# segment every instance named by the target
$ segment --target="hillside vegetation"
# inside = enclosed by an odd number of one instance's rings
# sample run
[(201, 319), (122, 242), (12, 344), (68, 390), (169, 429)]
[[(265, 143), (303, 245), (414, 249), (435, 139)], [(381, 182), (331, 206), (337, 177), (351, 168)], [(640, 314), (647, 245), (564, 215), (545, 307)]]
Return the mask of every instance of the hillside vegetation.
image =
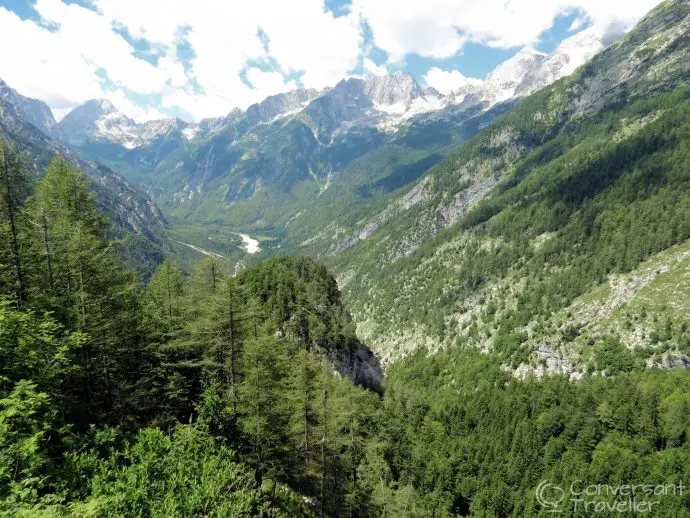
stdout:
[[(200, 263), (189, 278), (165, 261), (144, 288), (117, 261), (85, 179), (70, 165), (57, 159), (28, 201), (21, 202), (22, 167), (15, 161), (1, 171), (13, 187), (0, 198), (2, 213), (0, 266), (0, 516), (186, 516), (537, 516), (542, 512), (534, 493), (537, 482), (545, 477), (564, 486), (580, 479), (625, 483), (674, 484), (687, 479), (690, 374), (684, 369), (640, 371), (619, 363), (615, 378), (595, 377), (573, 382), (557, 375), (540, 381), (518, 381), (488, 356), (460, 348), (430, 357), (420, 353), (390, 369), (384, 397), (374, 369), (366, 367), (354, 329), (342, 305), (336, 283), (323, 266), (310, 259), (278, 258), (229, 277), (213, 258)], [(655, 500), (661, 516), (689, 512), (687, 497), (680, 492)], [(358, 387), (334, 368), (378, 391)]]
[[(433, 349), (453, 344), (470, 345), (496, 352), (512, 368), (537, 361), (533, 347), (559, 332), (565, 336), (564, 346), (581, 332), (569, 324), (567, 312), (558, 313), (590, 289), (609, 281), (612, 275), (630, 272), (646, 259), (689, 238), (688, 153), (689, 70), (677, 57), (687, 54), (688, 6), (678, 2), (663, 4), (644, 19), (637, 28), (570, 77), (530, 97), (426, 174), (423, 200), (386, 223), (371, 236), (344, 253), (329, 259), (336, 268), (363, 337), (385, 357), (397, 358), (421, 344)], [(685, 321), (682, 317), (675, 323), (681, 336), (672, 348), (684, 347)], [(632, 69), (630, 63), (640, 59), (645, 67)], [(545, 355), (561, 356), (569, 354), (547, 351)], [(548, 320), (557, 312), (560, 320)], [(582, 370), (587, 357), (577, 365)]]
[[(690, 246), (690, 3), (670, 0), (655, 8), (636, 28), (572, 75), (521, 101), (496, 121), (422, 148), (394, 142), (352, 161), (351, 177), (336, 190), (306, 193), (310, 223), (300, 230), (284, 229), (281, 250), (270, 231), (258, 236), (273, 258), (261, 263), (238, 250), (237, 229), (219, 224), (201, 228), (194, 221), (160, 231), (176, 254), (166, 260), (148, 250), (142, 236), (114, 234), (91, 181), (71, 162), (54, 157), (38, 181), (31, 165), (50, 157), (14, 153), (0, 140), (0, 517), (420, 517), (544, 517), (556, 511), (574, 517), (631, 515), (690, 516)], [(588, 501), (597, 508), (576, 507), (570, 488), (599, 487)], [(295, 134), (286, 131), (272, 157), (279, 161)], [(543, 483), (564, 493), (544, 502)], [(211, 198), (194, 209), (221, 212)], [(308, 253), (320, 257), (280, 256), (281, 251)], [(621, 487), (652, 487), (629, 496)], [(270, 215), (281, 223), (287, 213)]]

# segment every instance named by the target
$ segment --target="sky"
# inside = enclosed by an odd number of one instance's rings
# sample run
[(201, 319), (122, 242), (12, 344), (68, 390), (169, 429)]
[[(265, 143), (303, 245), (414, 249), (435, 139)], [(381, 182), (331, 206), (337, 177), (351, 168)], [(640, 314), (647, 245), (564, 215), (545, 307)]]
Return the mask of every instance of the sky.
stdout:
[(585, 28), (603, 33), (627, 31), (660, 0), (0, 0), (0, 78), (23, 95), (46, 101), (59, 121), (73, 108), (92, 98), (105, 98), (138, 122), (170, 116), (190, 121), (225, 115), (237, 107), (244, 109), (270, 95), (299, 88), (322, 89), (348, 77), (366, 77), (401, 70), (411, 72), (420, 83), (446, 93), (474, 79), (483, 79), (492, 69), (527, 45), (549, 53), (564, 39)]

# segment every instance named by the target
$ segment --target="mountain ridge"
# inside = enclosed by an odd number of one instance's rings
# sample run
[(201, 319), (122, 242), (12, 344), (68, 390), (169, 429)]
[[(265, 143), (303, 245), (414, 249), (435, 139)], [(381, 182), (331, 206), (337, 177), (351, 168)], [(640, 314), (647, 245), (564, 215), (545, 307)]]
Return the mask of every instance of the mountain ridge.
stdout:
[[(84, 158), (101, 160), (150, 194), (169, 215), (180, 220), (229, 224), (243, 232), (264, 232), (274, 240), (281, 240), (286, 232), (285, 225), (322, 198), (327, 190), (361, 198), (360, 193), (372, 192), (368, 185), (380, 181), (397, 188), (413, 182), (424, 166), (428, 167), (474, 133), (476, 129), (504, 111), (499, 105), (509, 105), (533, 90), (529, 84), (544, 56), (534, 51), (522, 51), (512, 61), (524, 61), (512, 67), (512, 82), (503, 84), (498, 75), (483, 82), (471, 81), (462, 89), (444, 96), (429, 87), (422, 88), (409, 73), (402, 72), (366, 79), (352, 77), (320, 91), (298, 90), (270, 97), (244, 111), (237, 109), (225, 116), (193, 123), (163, 121), (145, 123), (162, 128), (147, 139), (108, 138), (107, 132), (93, 139), (78, 139), (70, 146)], [(559, 67), (572, 66), (571, 60), (554, 60), (550, 80), (559, 77)], [(128, 136), (131, 132), (126, 122), (119, 134)], [(387, 187), (374, 196), (387, 196), (391, 189)], [(573, 59), (584, 59), (588, 54), (579, 52)], [(390, 164), (391, 169), (384, 174), (381, 165)], [(380, 162), (386, 154), (392, 161)], [(504, 68), (511, 69), (510, 59)]]
[(60, 135), (51, 112), (47, 105), (40, 101), (22, 96), (0, 79), (0, 134), (8, 138), (18, 152), (27, 151), (33, 160), (31, 164), (34, 174), (39, 175), (54, 155), (60, 155), (77, 166), (90, 180), (97, 194), (99, 208), (108, 214), (122, 228), (138, 233), (149, 234), (153, 226), (166, 224), (166, 220), (155, 203), (141, 193), (125, 179), (110, 169), (97, 162), (84, 160), (50, 137), (49, 133)]
[[(332, 87), (327, 87), (320, 91), (313, 89), (298, 89), (270, 96), (244, 110), (233, 109), (228, 115), (204, 119), (196, 123), (179, 120), (188, 130), (188, 140), (211, 134), (219, 128), (236, 122), (242, 116), (256, 124), (265, 123), (277, 117), (291, 115), (304, 108), (312, 101), (331, 92), (351, 80), (361, 82), (362, 92), (376, 106), (383, 107), (383, 112), (404, 113), (415, 99), (422, 97), (445, 98), (445, 103), (449, 104), (469, 86), (471, 93), (476, 94), (491, 105), (507, 100), (515, 95), (530, 93), (540, 88), (519, 84), (525, 81), (527, 72), (519, 68), (528, 68), (550, 56), (558, 56), (574, 62), (575, 69), (593, 54), (591, 48), (602, 50), (601, 37), (589, 29), (585, 29), (565, 39), (551, 55), (526, 46), (514, 56), (498, 66), (485, 80), (468, 79), (468, 84), (444, 96), (431, 87), (422, 88), (409, 72), (398, 71), (382, 76), (373, 76), (365, 79), (359, 78), (344, 79)], [(95, 133), (90, 138), (109, 140), (131, 149), (148, 143), (121, 139), (116, 135), (109, 136), (107, 132)], [(582, 51), (572, 42), (581, 40), (585, 33), (590, 41), (589, 48), (584, 49), (585, 56), (568, 56), (567, 49)], [(85, 105), (106, 102), (110, 105), (107, 112), (112, 113), (112, 103), (103, 99), (92, 99), (73, 109), (65, 118), (79, 113)], [(126, 115), (120, 114), (123, 126), (140, 126), (157, 121), (163, 122), (171, 118), (155, 119), (142, 123), (136, 123)], [(559, 72), (559, 68), (554, 62), (550, 82), (574, 70), (572, 66), (565, 72)], [(66, 143), (79, 144), (81, 135), (76, 136), (67, 130)], [(484, 85), (491, 85), (488, 92), (481, 92)], [(433, 111), (439, 107), (431, 106), (425, 111)], [(506, 80), (515, 84), (501, 85)]]
[[(540, 298), (530, 290), (545, 290), (558, 309), (572, 301), (559, 299), (559, 277), (547, 266), (532, 265), (547, 250), (558, 248), (559, 254), (539, 259), (546, 265), (571, 256), (585, 264), (589, 259), (573, 247), (585, 236), (571, 237), (589, 204), (599, 203), (598, 219), (609, 217), (603, 200), (625, 213), (610, 193), (632, 187), (622, 187), (656, 161), (675, 154), (678, 158), (657, 168), (664, 180), (631, 190), (639, 214), (658, 211), (657, 218), (673, 216), (656, 205), (654, 192), (667, 183), (668, 199), (680, 203), (683, 184), (676, 169), (682, 160), (685, 127), (670, 105), (685, 111), (690, 74), (689, 59), (690, 8), (686, 2), (667, 2), (642, 19), (636, 28), (569, 76), (526, 98), (421, 177), (418, 184), (389, 202), (394, 205), (414, 193), (415, 203), (366, 232), (376, 215), (363, 219), (353, 231), (367, 234), (344, 253), (336, 252), (347, 237), (333, 232), (323, 237), (333, 249), (321, 244), (324, 256), (339, 272), (339, 280), (359, 324), (359, 333), (391, 362), (423, 345), (433, 350), (460, 342), (474, 344), (483, 351), (495, 351), (510, 341), (516, 342), (512, 361), (534, 365), (533, 351), (550, 332), (567, 334), (567, 329), (544, 328), (548, 317), (534, 301)], [(644, 244), (637, 244), (640, 255), (625, 260), (625, 271), (638, 267), (636, 261), (687, 239), (680, 221), (673, 228), (679, 232), (650, 251)], [(586, 269), (566, 282), (578, 296), (586, 279), (594, 285), (613, 273), (609, 268), (596, 279)], [(513, 313), (522, 303), (532, 310), (531, 322)], [(550, 267), (565, 277), (569, 264), (557, 263)], [(596, 257), (608, 245), (588, 249), (589, 257)], [(549, 358), (568, 357), (573, 351), (551, 352)], [(676, 216), (682, 220), (688, 211), (680, 204)], [(521, 333), (527, 333), (529, 347), (521, 345)], [(499, 330), (489, 322), (508, 322)], [(624, 219), (637, 229), (639, 221)], [(581, 364), (588, 364), (585, 347)], [(646, 225), (636, 231), (647, 236)], [(510, 329), (516, 336), (501, 336)], [(538, 278), (525, 286), (525, 278)], [(524, 271), (526, 263), (536, 271)]]

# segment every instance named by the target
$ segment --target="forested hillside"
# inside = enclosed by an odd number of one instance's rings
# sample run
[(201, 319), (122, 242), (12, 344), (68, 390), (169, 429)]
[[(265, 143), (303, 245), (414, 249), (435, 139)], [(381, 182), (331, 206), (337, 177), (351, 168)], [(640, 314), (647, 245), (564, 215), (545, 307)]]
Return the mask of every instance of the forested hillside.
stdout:
[[(381, 380), (375, 366), (356, 362), (359, 345), (333, 278), (319, 265), (308, 259), (275, 260), (231, 277), (216, 260), (203, 261), (189, 278), (165, 261), (144, 289), (117, 259), (105, 235), (106, 221), (95, 209), (93, 195), (85, 178), (70, 164), (56, 158), (28, 200), (29, 184), (22, 162), (3, 156), (2, 236), (0, 288), (4, 296), (0, 309), (0, 456), (0, 509), (6, 516), (64, 513), (76, 516), (119, 515), (191, 516), (212, 510), (215, 516), (237, 516), (265, 512), (289, 516), (315, 508), (332, 515), (335, 509), (354, 509), (366, 504), (358, 489), (357, 469), (379, 395), (333, 373), (343, 366), (352, 377), (379, 391)], [(343, 358), (352, 358), (352, 363), (341, 365)]]
[[(684, 368), (671, 371), (625, 369), (613, 378), (589, 377), (573, 383), (558, 375), (539, 381), (519, 381), (488, 356), (462, 348), (429, 357), (421, 353), (390, 369), (384, 396), (375, 368), (363, 361), (340, 370), (372, 388), (362, 388), (335, 371), (361, 349), (333, 278), (313, 259), (278, 258), (230, 277), (213, 258), (200, 263), (189, 277), (165, 261), (144, 288), (117, 258), (105, 236), (106, 220), (96, 211), (87, 181), (73, 166), (57, 158), (32, 194), (20, 161), (3, 162), (0, 266), (0, 516), (190, 516), (538, 516), (543, 511), (535, 497), (535, 487), (544, 477), (563, 486), (579, 480), (605, 480), (609, 483), (675, 484), (687, 480), (690, 455), (690, 377)], [(661, 517), (690, 512), (687, 494), (680, 493), (655, 499)]]
[[(222, 139), (276, 130), (277, 140), (265, 139), (265, 156), (252, 155), (256, 142), (238, 141), (251, 158), (241, 164), (242, 175), (222, 180), (221, 170), (197, 163), (215, 193), (193, 203), (199, 221), (177, 221), (154, 237), (161, 248), (147, 246), (146, 215), (161, 216), (147, 198), (124, 184), (122, 197), (102, 198), (114, 179), (107, 170), (56, 154), (36, 128), (8, 110), (0, 113), (0, 124), (14, 145), (0, 136), (0, 517), (276, 517), (393, 518), (595, 516), (690, 516), (690, 9), (688, 0), (666, 0), (634, 28), (572, 75), (530, 95), (438, 125), (420, 118), (373, 150), (365, 146), (361, 127), (332, 138), (314, 179), (309, 145), (293, 147), (299, 132), (282, 119), (313, 99), (277, 97), (252, 109), (217, 135), (209, 119), (199, 125), (226, 152)], [(348, 122), (371, 115), (355, 81), (342, 84), (298, 121), (327, 130), (332, 96), (347, 93)], [(284, 194), (287, 164), (297, 163), (303, 207), (271, 205), (276, 197), (252, 198), (269, 177)], [(171, 123), (174, 139), (190, 141), (178, 121), (138, 125), (126, 120), (139, 134), (110, 132), (126, 139), (164, 136), (150, 151), (166, 145)], [(265, 241), (255, 241), (227, 222), (239, 214), (258, 228), (285, 225)], [(46, 106), (28, 103), (34, 122), (59, 134)], [(256, 190), (235, 195), (246, 202), (221, 215), (230, 188)], [(113, 130), (96, 119), (89, 126), (67, 125), (78, 138), (81, 130)], [(214, 156), (211, 140), (197, 139), (198, 151)], [(264, 255), (239, 247), (245, 240), (265, 248)], [(347, 175), (332, 180), (329, 170), (337, 161)], [(106, 120), (123, 121), (111, 105)], [(176, 151), (166, 158), (185, 167)], [(99, 187), (95, 170), (108, 173)], [(316, 256), (279, 256), (284, 252)]]
[[(363, 337), (381, 354), (395, 360), (422, 344), (432, 349), (459, 344), (494, 352), (505, 365), (523, 372), (540, 372), (540, 366), (574, 376), (608, 368), (595, 362), (596, 344), (624, 337), (619, 325), (580, 338), (609, 313), (589, 310), (589, 318), (574, 321), (575, 305), (584, 306), (589, 292), (602, 286), (615, 292), (643, 261), (690, 238), (688, 126), (688, 3), (668, 1), (651, 12), (637, 27), (567, 79), (554, 84), (528, 98), (428, 172), (420, 185), (419, 203), (389, 221), (357, 246), (329, 260), (335, 266)], [(665, 331), (666, 319), (663, 309), (655, 319), (622, 317), (635, 339), (625, 344), (644, 360), (657, 361), (669, 350), (675, 358), (687, 353), (687, 311)], [(630, 289), (612, 305), (622, 311), (636, 291)], [(660, 272), (677, 263), (660, 262)], [(654, 275), (643, 282), (631, 283), (641, 289)], [(676, 304), (688, 298), (683, 292)]]

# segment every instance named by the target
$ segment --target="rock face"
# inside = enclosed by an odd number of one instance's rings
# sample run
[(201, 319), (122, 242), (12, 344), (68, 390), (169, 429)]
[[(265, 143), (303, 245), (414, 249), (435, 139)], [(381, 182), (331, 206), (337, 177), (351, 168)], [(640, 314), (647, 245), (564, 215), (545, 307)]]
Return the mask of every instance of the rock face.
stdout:
[(410, 171), (384, 182), (382, 192), (416, 181), (417, 176), (451, 149), (454, 140), (465, 140), (509, 108), (509, 104), (570, 72), (597, 49), (593, 35), (574, 36), (549, 56), (528, 47), (501, 65), (483, 81), (470, 78), (457, 90), (444, 96), (432, 88), (420, 86), (411, 74), (404, 72), (368, 78), (351, 77), (323, 90), (300, 89), (267, 98), (245, 110), (236, 109), (225, 116), (188, 124), (175, 118), (137, 124), (104, 101), (91, 101), (73, 111), (60, 123), (66, 145), (83, 157), (96, 157), (147, 191), (156, 201), (175, 213), (205, 221), (223, 222), (245, 229), (275, 229), (285, 224), (326, 192), (326, 199), (348, 182), (347, 175), (384, 170), (388, 163), (384, 155), (402, 163), (404, 154), (416, 155), (417, 164), (410, 165)]
[[(304, 108), (315, 98), (320, 94), (316, 89), (299, 89), (293, 91), (268, 97), (260, 103), (250, 106), (247, 110), (245, 116), (251, 123), (258, 124), (271, 121), (276, 118), (286, 116), (297, 112)], [(240, 115), (242, 111), (237, 111), (235, 115)]]
[(337, 372), (344, 376), (349, 378), (355, 383), (371, 389), (382, 394), (383, 390), (384, 372), (378, 359), (375, 355), (369, 348), (362, 344), (358, 343), (352, 350), (347, 351), (342, 349), (335, 352), (331, 359)]
[(363, 88), (364, 94), (376, 105), (392, 105), (401, 104), (408, 107), (417, 98), (423, 95), (421, 88), (411, 74), (404, 72), (395, 72), (394, 74), (372, 78), (364, 81)]
[(167, 119), (153, 120), (137, 125), (136, 129), (139, 145), (149, 145), (159, 138), (172, 136), (181, 137), (190, 125), (178, 118), (165, 118)]
[(50, 138), (49, 134), (60, 135), (51, 111), (43, 102), (23, 97), (0, 80), (0, 134), (4, 135), (13, 145), (17, 151), (27, 151), (32, 161), (32, 166), (36, 174), (40, 175), (53, 157), (58, 154), (76, 165), (91, 181), (97, 196), (97, 202), (100, 209), (107, 214), (115, 224), (129, 231), (147, 234), (154, 226), (165, 224), (165, 220), (156, 204), (116, 173), (99, 163), (80, 159), (66, 148)]
[(59, 140), (63, 135), (48, 105), (39, 100), (28, 98), (19, 94), (0, 79), (0, 101), (4, 106), (12, 109), (17, 116), (32, 125), (51, 138)]
[(139, 141), (136, 123), (117, 110), (110, 101), (103, 99), (94, 99), (89, 101), (73, 110), (61, 121), (59, 125), (63, 132), (67, 143), (78, 146), (82, 145), (91, 140), (108, 142), (118, 144), (125, 148), (130, 149), (137, 146)]

